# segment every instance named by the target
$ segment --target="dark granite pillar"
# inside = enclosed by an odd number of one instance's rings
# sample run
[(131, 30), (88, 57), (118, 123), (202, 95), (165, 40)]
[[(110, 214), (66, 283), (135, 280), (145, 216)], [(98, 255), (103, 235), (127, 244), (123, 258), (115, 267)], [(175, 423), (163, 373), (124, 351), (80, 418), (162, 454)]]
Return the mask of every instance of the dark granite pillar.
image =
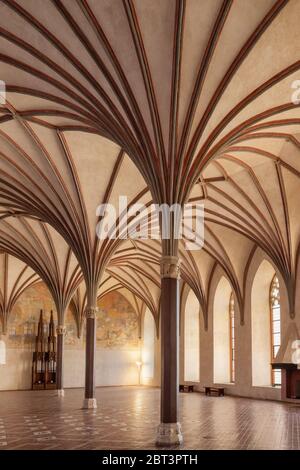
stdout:
[(62, 324), (57, 327), (57, 341), (56, 362), (56, 384), (57, 392), (58, 396), (64, 396), (63, 381), (63, 364), (64, 344), (65, 328)]
[(95, 396), (95, 365), (96, 343), (96, 319), (97, 307), (88, 307), (86, 310), (86, 360), (85, 383), (85, 393), (84, 408), (97, 408), (97, 402)]
[(178, 257), (163, 257), (161, 261), (161, 423), (159, 426), (156, 444), (163, 446), (181, 444), (182, 440), (181, 428), (178, 419), (179, 356), (179, 310), (180, 306), (179, 291), (179, 286), (180, 270)]

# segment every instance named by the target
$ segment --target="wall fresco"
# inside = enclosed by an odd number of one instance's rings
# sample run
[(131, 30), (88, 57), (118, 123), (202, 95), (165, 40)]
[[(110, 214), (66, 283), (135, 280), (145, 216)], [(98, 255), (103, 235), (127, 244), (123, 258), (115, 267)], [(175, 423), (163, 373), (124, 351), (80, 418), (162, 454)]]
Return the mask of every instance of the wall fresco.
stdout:
[(78, 334), (77, 327), (73, 313), (70, 307), (67, 312), (65, 316), (65, 325), (66, 331), (65, 340), (64, 345), (65, 343), (65, 348), (70, 349), (82, 349), (84, 346), (84, 339), (85, 335), (83, 330), (82, 338), (78, 338)]
[[(97, 317), (97, 348), (135, 348), (139, 346), (138, 333), (138, 318), (132, 306), (123, 295), (118, 292), (113, 292), (108, 294), (98, 302), (99, 311)], [(7, 348), (21, 348), (33, 350), (37, 331), (37, 326), (41, 308), (44, 313), (44, 319), (48, 324), (50, 317), (50, 311), (53, 310), (55, 325), (57, 324), (57, 319), (55, 306), (50, 293), (45, 284), (41, 282), (32, 287), (28, 288), (17, 301), (10, 315), (8, 326)], [(69, 308), (65, 318), (66, 333), (65, 340), (65, 345), (66, 349), (84, 349), (85, 327), (81, 338), (78, 338), (77, 331), (77, 326), (72, 312)], [(47, 333), (45, 324), (45, 333)]]
[[(45, 284), (41, 282), (27, 289), (20, 297), (14, 306), (9, 318), (8, 325), (8, 329), (7, 348), (17, 348), (34, 349), (35, 337), (37, 333), (37, 326), (40, 314), (40, 310), (42, 309), (44, 313), (44, 320), (48, 323), (50, 319), (50, 311), (53, 310), (55, 324), (57, 321), (55, 311), (55, 305), (49, 292)], [(45, 334), (47, 334), (47, 326), (45, 323)]]
[(138, 318), (133, 308), (126, 298), (118, 292), (116, 291), (108, 294), (98, 302), (99, 311), (97, 317), (97, 346), (105, 348), (133, 348), (138, 347), (139, 343), (138, 336)]

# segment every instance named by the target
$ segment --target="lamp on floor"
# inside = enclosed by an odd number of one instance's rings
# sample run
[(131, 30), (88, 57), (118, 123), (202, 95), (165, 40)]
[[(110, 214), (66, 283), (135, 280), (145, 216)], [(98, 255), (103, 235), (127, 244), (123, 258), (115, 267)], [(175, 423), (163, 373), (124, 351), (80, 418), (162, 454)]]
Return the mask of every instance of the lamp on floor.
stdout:
[(0, 365), (5, 365), (6, 363), (6, 345), (5, 341), (1, 339), (1, 335), (0, 337)]
[(139, 379), (138, 383), (140, 386), (141, 380), (141, 371), (143, 363), (140, 361), (136, 361), (136, 364), (138, 368), (138, 375)]

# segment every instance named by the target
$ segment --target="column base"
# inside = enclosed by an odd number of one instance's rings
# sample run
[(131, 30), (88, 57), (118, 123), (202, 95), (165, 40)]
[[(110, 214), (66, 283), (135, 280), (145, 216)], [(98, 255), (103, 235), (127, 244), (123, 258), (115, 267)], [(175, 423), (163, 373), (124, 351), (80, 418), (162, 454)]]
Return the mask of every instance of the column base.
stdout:
[(180, 445), (183, 443), (183, 436), (181, 432), (181, 427), (180, 423), (161, 423), (158, 427), (156, 442), (156, 445), (165, 447), (169, 446)]
[(63, 397), (65, 396), (65, 392), (64, 389), (57, 389), (56, 391), (56, 395), (59, 397)]
[(97, 402), (96, 398), (85, 398), (83, 404), (83, 409), (96, 409), (97, 407)]

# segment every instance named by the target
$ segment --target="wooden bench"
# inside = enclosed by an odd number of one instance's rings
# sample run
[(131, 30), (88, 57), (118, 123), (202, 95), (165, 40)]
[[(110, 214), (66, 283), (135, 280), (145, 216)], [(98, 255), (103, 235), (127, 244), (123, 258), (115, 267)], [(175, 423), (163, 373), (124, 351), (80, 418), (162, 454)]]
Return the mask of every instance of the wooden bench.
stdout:
[(194, 385), (190, 385), (180, 384), (179, 387), (179, 392), (186, 392), (191, 393), (189, 392), (194, 392)]
[(216, 394), (218, 396), (224, 396), (224, 388), (220, 387), (205, 387), (205, 395), (207, 396), (211, 396), (212, 394)]

